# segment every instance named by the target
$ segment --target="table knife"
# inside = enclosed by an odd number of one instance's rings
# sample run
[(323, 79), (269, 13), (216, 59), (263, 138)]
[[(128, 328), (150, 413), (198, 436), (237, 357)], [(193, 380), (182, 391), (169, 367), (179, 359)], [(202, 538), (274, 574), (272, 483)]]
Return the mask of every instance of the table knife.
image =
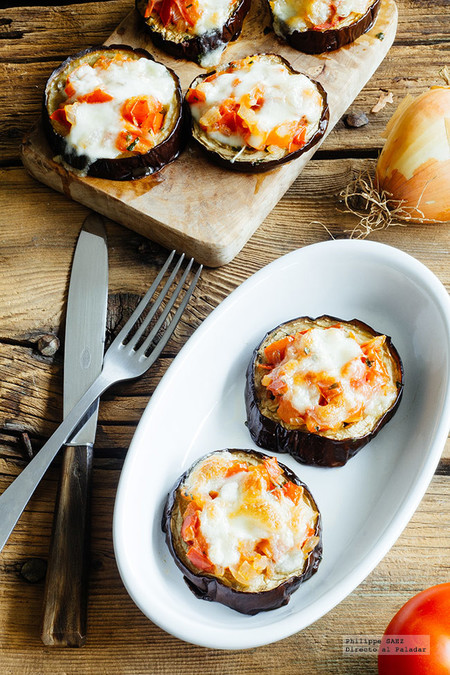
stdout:
[[(41, 637), (45, 645), (75, 647), (82, 646), (86, 639), (87, 609), (87, 596), (90, 530), (89, 523), (89, 504), (93, 449), (97, 423), (98, 402), (83, 427), (78, 430), (64, 449), (59, 488), (56, 505), (44, 596), (44, 608)], [(102, 217), (92, 213), (85, 221), (77, 242), (71, 271), (66, 318), (64, 360), (63, 401), (64, 418), (85, 392), (101, 371), (104, 350), (108, 288), (108, 266), (106, 236)]]

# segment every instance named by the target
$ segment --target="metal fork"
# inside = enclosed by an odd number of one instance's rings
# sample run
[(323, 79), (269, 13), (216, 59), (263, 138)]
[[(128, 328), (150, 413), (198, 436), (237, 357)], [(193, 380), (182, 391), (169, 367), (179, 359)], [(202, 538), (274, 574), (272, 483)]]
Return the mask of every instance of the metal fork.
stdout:
[[(186, 287), (184, 295), (173, 317), (163, 329), (163, 325), (173, 305), (181, 293), (193, 264), (193, 258), (189, 261), (176, 287), (170, 291), (183, 260), (184, 254), (179, 257), (163, 288), (154, 301), (139, 327), (137, 323), (149, 305), (157, 288), (163, 279), (175, 255), (173, 250), (155, 280), (109, 348), (104, 357), (103, 369), (97, 378), (33, 459), (0, 497), (0, 551), (2, 550), (18, 520), (38, 484), (61, 447), (69, 440), (73, 433), (87, 418), (90, 408), (101, 394), (113, 384), (117, 382), (141, 376), (155, 361), (168, 341), (180, 319), (196, 285), (202, 269), (201, 265), (192, 279)], [(147, 336), (142, 340), (144, 334), (165, 298), (167, 303)], [(156, 341), (160, 330), (164, 331)]]

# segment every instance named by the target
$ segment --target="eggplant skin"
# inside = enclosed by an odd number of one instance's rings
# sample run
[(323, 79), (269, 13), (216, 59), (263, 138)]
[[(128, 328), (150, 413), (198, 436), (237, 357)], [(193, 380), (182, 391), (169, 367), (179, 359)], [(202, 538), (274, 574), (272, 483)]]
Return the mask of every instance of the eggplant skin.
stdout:
[(172, 69), (167, 68), (175, 83), (177, 114), (169, 134), (163, 141), (144, 154), (129, 153), (128, 155), (116, 158), (99, 158), (90, 164), (88, 155), (77, 154), (69, 148), (63, 135), (58, 132), (50, 119), (49, 102), (55, 88), (65, 75), (68, 68), (73, 64), (87, 60), (96, 53), (108, 55), (119, 51), (154, 61), (153, 55), (143, 49), (137, 49), (124, 45), (111, 45), (107, 47), (101, 46), (88, 48), (68, 58), (50, 75), (45, 88), (42, 109), (42, 122), (45, 135), (53, 152), (60, 157), (71, 167), (91, 177), (122, 181), (138, 179), (153, 174), (178, 157), (186, 142), (188, 134), (183, 110), (181, 88), (178, 77)]
[[(308, 78), (317, 88), (322, 98), (323, 103), (321, 116), (317, 130), (303, 147), (297, 150), (279, 157), (273, 158), (263, 151), (252, 150), (251, 148), (236, 159), (237, 150), (211, 140), (199, 126), (192, 116), (189, 105), (185, 100), (185, 104), (190, 120), (191, 131), (194, 142), (211, 161), (227, 169), (238, 172), (255, 173), (262, 173), (276, 168), (282, 164), (292, 160), (307, 152), (321, 140), (328, 126), (329, 118), (329, 110), (326, 92), (320, 83), (312, 78)], [(253, 58), (270, 58), (282, 63), (291, 74), (298, 74), (298, 71), (294, 70), (287, 60), (276, 54), (257, 54)], [(188, 89), (194, 88), (200, 84), (202, 80), (221, 70), (225, 70), (230, 64), (226, 64), (220, 68), (200, 75), (193, 80)]]
[(381, 0), (375, 0), (367, 10), (358, 20), (351, 24), (342, 26), (338, 28), (320, 31), (321, 30), (290, 31), (286, 25), (275, 17), (269, 3), (273, 26), (277, 26), (276, 34), (283, 39), (293, 48), (304, 53), (311, 54), (318, 54), (336, 50), (348, 44), (353, 42), (372, 27), (375, 22), (380, 6)]
[(375, 420), (369, 431), (352, 437), (352, 425), (347, 426), (347, 433), (338, 438), (322, 433), (313, 433), (303, 430), (286, 426), (281, 420), (277, 420), (275, 414), (272, 418), (264, 414), (260, 388), (255, 384), (255, 372), (263, 344), (270, 344), (272, 335), (281, 333), (288, 335), (292, 324), (296, 325), (299, 321), (311, 323), (311, 327), (318, 323), (324, 323), (349, 325), (373, 337), (381, 334), (358, 319), (347, 321), (326, 315), (313, 319), (309, 317), (301, 317), (280, 325), (266, 334), (260, 344), (254, 351), (246, 372), (245, 401), (247, 417), (247, 424), (252, 440), (260, 447), (270, 452), (287, 453), (300, 463), (324, 467), (338, 467), (342, 466), (377, 435), (382, 428), (393, 417), (401, 401), (403, 390), (403, 366), (399, 355), (390, 338), (386, 336), (386, 344), (396, 376), (397, 395), (391, 407)]
[(146, 29), (150, 34), (152, 41), (156, 46), (175, 58), (198, 62), (200, 58), (220, 47), (225, 46), (230, 42), (236, 40), (241, 33), (243, 22), (250, 8), (251, 0), (238, 0), (234, 5), (228, 19), (221, 28), (201, 35), (192, 35), (188, 33), (177, 34), (173, 31), (164, 28), (163, 24), (155, 20), (151, 17), (146, 19), (144, 15), (147, 4), (146, 0), (135, 0), (136, 9), (139, 14)]
[[(205, 600), (218, 602), (246, 615), (255, 615), (262, 611), (267, 611), (279, 608), (288, 604), (292, 593), (305, 581), (315, 574), (321, 561), (323, 552), (322, 539), (322, 526), (321, 515), (316, 503), (308, 488), (287, 466), (278, 462), (285, 478), (303, 488), (313, 509), (317, 514), (314, 536), (318, 537), (319, 541), (306, 558), (303, 572), (289, 578), (274, 588), (266, 591), (254, 592), (246, 592), (235, 589), (225, 584), (218, 578), (206, 573), (194, 572), (193, 567), (184, 555), (173, 533), (171, 525), (174, 513), (177, 507), (178, 491), (181, 486), (196, 464), (207, 457), (202, 457), (179, 478), (170, 492), (165, 505), (162, 520), (162, 529), (165, 534), (166, 542), (174, 561), (183, 574), (186, 584), (197, 598)], [(241, 449), (226, 449), (229, 453), (251, 456), (261, 462), (269, 456), (255, 450)], [(207, 456), (225, 451), (220, 449)]]

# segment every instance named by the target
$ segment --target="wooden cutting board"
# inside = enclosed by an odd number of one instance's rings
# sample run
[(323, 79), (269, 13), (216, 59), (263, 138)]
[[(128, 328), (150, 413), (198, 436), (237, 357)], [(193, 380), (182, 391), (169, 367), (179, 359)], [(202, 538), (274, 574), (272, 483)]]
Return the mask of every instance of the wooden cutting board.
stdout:
[[(205, 265), (216, 267), (229, 262), (240, 250), (293, 182), (320, 144), (297, 159), (267, 173), (257, 174), (236, 173), (217, 167), (204, 157), (198, 149), (189, 145), (180, 158), (156, 174), (136, 181), (118, 182), (79, 176), (68, 171), (52, 159), (52, 153), (44, 137), (40, 120), (23, 141), (21, 152), (24, 165), (35, 178), (56, 190), (166, 247), (183, 251)], [(375, 26), (352, 44), (328, 54), (311, 56), (294, 50), (277, 39), (270, 27), (269, 11), (264, 0), (253, 0), (252, 7), (245, 21), (241, 37), (227, 48), (222, 58), (223, 63), (254, 53), (275, 52), (286, 58), (294, 68), (304, 72), (320, 82), (327, 92), (330, 111), (328, 134), (383, 60), (394, 40), (397, 26), (397, 10), (394, 0), (383, 0)], [(133, 10), (118, 27), (105, 44), (127, 44), (134, 47), (144, 47), (159, 61), (174, 69), (180, 77), (183, 92), (203, 69), (191, 62), (174, 59), (154, 47), (150, 39), (141, 26), (137, 13)]]

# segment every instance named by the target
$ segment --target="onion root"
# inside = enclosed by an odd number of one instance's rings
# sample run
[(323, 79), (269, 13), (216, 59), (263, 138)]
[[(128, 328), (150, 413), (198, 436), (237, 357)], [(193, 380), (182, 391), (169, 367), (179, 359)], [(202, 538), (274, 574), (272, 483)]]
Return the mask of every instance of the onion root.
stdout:
[(403, 200), (394, 200), (391, 193), (378, 188), (377, 182), (368, 171), (362, 172), (341, 191), (339, 195), (345, 206), (344, 213), (351, 213), (359, 218), (359, 221), (352, 230), (345, 230), (350, 233), (350, 238), (363, 239), (373, 232), (386, 229), (391, 226), (405, 226), (407, 221), (411, 220), (413, 214), (422, 213), (418, 207), (406, 207)]

